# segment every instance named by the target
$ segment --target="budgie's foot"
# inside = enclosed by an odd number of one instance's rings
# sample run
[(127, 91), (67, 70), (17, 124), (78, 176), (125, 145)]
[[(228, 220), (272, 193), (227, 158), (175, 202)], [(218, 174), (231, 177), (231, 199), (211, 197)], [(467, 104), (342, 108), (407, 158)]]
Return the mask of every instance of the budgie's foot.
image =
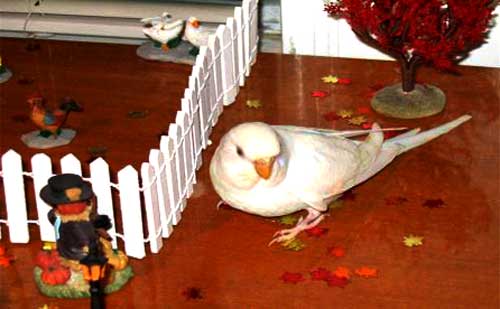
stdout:
[(312, 208), (307, 208), (308, 214), (305, 219), (301, 217), (295, 227), (288, 229), (281, 230), (275, 233), (272, 240), (269, 244), (270, 247), (275, 242), (281, 243), (281, 242), (285, 243), (292, 241), (299, 233), (303, 231), (314, 227), (320, 223), (324, 218), (324, 214)]

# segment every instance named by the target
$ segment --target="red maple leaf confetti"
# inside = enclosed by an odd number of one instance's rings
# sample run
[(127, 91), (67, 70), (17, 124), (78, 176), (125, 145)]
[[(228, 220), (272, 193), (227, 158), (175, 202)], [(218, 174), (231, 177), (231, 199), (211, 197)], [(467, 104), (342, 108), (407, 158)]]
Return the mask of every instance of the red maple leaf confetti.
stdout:
[(385, 198), (385, 204), (389, 206), (400, 206), (405, 203), (408, 202), (408, 199), (404, 197), (400, 196), (393, 196)]
[(343, 257), (345, 254), (345, 249), (343, 247), (339, 246), (333, 246), (329, 248), (328, 249), (327, 251), (329, 255), (336, 257)]
[(432, 208), (430, 209), (436, 208), (440, 208), (444, 206), (445, 205), (444, 201), (440, 198), (436, 199), (429, 199), (425, 201), (422, 205), (425, 207)]
[(341, 119), (341, 117), (335, 112), (330, 112), (323, 114), (323, 118), (327, 121), (333, 121)]
[(187, 287), (182, 293), (186, 298), (188, 300), (194, 300), (201, 299), (203, 298), (202, 291), (200, 288), (192, 287)]
[(286, 271), (288, 272), (283, 273), (280, 279), (285, 283), (297, 284), (297, 283), (305, 280), (305, 279), (301, 273), (294, 273), (290, 272)]
[(366, 278), (370, 278), (377, 277), (377, 269), (375, 268), (364, 266), (355, 270), (355, 273), (359, 276)]
[(367, 106), (361, 106), (357, 108), (357, 112), (361, 114), (370, 114), (371, 112), (371, 108)]
[(352, 83), (352, 80), (349, 78), (338, 78), (338, 79), (337, 83), (343, 85), (348, 85)]
[(333, 275), (329, 277), (327, 281), (328, 285), (331, 286), (343, 288), (349, 283), (349, 280), (347, 278), (339, 277), (335, 275)]
[(314, 280), (321, 280), (325, 281), (329, 279), (331, 276), (332, 275), (330, 271), (324, 268), (320, 267), (316, 269), (311, 271), (310, 270), (311, 279)]
[(306, 230), (306, 233), (311, 237), (315, 237), (317, 238), (327, 233), (328, 231), (328, 229), (326, 228), (321, 228), (316, 226)]
[(389, 139), (398, 135), (402, 133), (402, 131), (384, 131), (384, 139)]
[(0, 245), (0, 266), (5, 267), (9, 267), (14, 260), (14, 257), (10, 255), (6, 254), (6, 250), (4, 246)]
[(367, 122), (366, 122), (361, 125), (361, 126), (363, 129), (367, 129), (367, 130), (372, 128), (373, 124), (373, 122), (369, 122), (371, 121)]
[(344, 278), (349, 279), (351, 275), (351, 271), (346, 267), (340, 266), (336, 268), (336, 270), (332, 273), (336, 276), (340, 278)]
[(311, 95), (312, 97), (323, 98), (329, 95), (330, 94), (326, 91), (319, 90), (315, 90), (311, 92)]

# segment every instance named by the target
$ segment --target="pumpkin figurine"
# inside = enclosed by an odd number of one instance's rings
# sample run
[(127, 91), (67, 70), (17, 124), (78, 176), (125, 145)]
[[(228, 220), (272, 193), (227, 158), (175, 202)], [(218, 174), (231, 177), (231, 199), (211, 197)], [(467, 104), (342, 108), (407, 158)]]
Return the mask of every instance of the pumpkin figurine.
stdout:
[(80, 175), (70, 174), (60, 174), (50, 178), (47, 185), (41, 189), (40, 196), (43, 201), (52, 207), (48, 214), (49, 221), (54, 225), (56, 239), (55, 246), (44, 246), (44, 250), (38, 254), (35, 262), (34, 277), (40, 291), (47, 296), (62, 298), (78, 298), (90, 296), (88, 279), (86, 275), (87, 267), (82, 261), (87, 260), (89, 255), (89, 247), (92, 243), (106, 264), (102, 267), (107, 271), (102, 273), (105, 293), (110, 293), (118, 290), (128, 282), (133, 275), (132, 270), (124, 253), (112, 248), (109, 236), (106, 231), (111, 227), (111, 222), (108, 216), (96, 214), (94, 207), (94, 194), (90, 184), (82, 179)]

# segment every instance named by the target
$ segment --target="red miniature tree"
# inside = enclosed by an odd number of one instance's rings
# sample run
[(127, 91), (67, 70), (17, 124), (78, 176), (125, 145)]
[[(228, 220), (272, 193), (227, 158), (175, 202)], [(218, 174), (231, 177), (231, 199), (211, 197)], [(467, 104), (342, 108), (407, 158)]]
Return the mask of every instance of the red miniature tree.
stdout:
[(340, 0), (325, 4), (325, 10), (330, 16), (338, 18), (345, 18), (350, 25), (353, 31), (361, 41), (395, 58), (401, 65), (403, 92), (411, 92), (415, 87), (415, 69), (420, 64), (431, 64), (440, 69), (449, 70), (453, 68), (454, 64), (464, 59), (470, 51), (479, 46), (485, 41), (493, 16), (492, 12), (498, 1), (494, 0)]

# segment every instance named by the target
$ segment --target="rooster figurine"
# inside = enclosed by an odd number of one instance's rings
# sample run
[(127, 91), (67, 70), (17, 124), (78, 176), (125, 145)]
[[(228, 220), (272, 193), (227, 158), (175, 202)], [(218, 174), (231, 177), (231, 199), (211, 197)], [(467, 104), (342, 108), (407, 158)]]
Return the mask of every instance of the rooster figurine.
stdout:
[(52, 111), (46, 108), (46, 100), (40, 94), (36, 94), (28, 98), (28, 102), (30, 106), (30, 118), (33, 122), (40, 130), (39, 135), (46, 138), (52, 136), (55, 140), (61, 132), (61, 128), (65, 123), (71, 111), (79, 112), (83, 110), (81, 106), (72, 99), (66, 96), (62, 101), (58, 109)]

